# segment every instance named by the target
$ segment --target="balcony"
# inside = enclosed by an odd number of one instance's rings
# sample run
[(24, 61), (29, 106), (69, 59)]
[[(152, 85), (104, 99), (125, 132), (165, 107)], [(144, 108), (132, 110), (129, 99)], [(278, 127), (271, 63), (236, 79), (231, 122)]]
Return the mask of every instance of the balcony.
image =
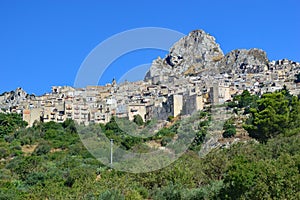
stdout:
[(83, 110), (82, 109), (81, 114), (84, 114), (86, 115), (90, 112), (88, 110)]
[(65, 120), (62, 118), (57, 118), (57, 121), (61, 122)]
[(82, 107), (81, 106), (81, 110), (88, 110), (88, 107), (86, 106)]

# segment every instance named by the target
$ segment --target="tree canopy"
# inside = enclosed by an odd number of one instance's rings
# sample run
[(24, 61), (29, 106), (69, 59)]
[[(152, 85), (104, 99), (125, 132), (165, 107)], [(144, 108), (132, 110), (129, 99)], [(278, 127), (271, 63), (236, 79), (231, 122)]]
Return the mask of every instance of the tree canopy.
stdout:
[(250, 109), (251, 117), (248, 122), (244, 127), (249, 133), (250, 136), (257, 139), (262, 142), (266, 142), (267, 140), (276, 136), (280, 134), (291, 134), (295, 133), (299, 130), (300, 126), (299, 122), (300, 116), (300, 104), (299, 100), (296, 96), (292, 97), (285, 90), (272, 93), (267, 93), (263, 95), (260, 99), (256, 101), (258, 107)]
[(17, 130), (17, 129), (26, 127), (28, 125), (27, 122), (23, 121), (22, 116), (18, 114), (14, 113), (8, 114), (4, 113), (0, 113), (0, 137), (12, 133)]

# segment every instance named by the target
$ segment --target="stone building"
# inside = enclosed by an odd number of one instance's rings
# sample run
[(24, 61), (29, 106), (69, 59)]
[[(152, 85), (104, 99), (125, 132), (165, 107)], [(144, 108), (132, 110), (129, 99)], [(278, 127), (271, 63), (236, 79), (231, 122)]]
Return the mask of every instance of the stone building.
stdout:
[(24, 109), (23, 112), (23, 120), (27, 122), (29, 127), (31, 127), (33, 125), (35, 121), (38, 121), (39, 122), (41, 117), (42, 109), (43, 108), (35, 108), (31, 109)]
[(128, 116), (129, 120), (133, 120), (135, 115), (140, 115), (145, 123), (146, 119), (146, 113), (147, 115), (146, 109), (146, 105), (144, 104), (131, 104), (129, 105), (128, 106)]
[(183, 109), (182, 114), (185, 115), (190, 115), (196, 111), (202, 110), (204, 106), (203, 100), (203, 96), (201, 95), (194, 94), (192, 95), (185, 95), (183, 99)]

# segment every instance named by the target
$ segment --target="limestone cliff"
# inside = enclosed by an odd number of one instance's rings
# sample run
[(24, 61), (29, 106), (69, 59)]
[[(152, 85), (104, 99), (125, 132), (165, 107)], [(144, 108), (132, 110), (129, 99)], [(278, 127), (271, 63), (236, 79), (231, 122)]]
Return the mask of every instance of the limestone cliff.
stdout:
[(259, 73), (268, 69), (269, 63), (266, 53), (262, 50), (253, 48), (249, 50), (243, 49), (234, 50), (225, 55), (225, 57), (219, 45), (215, 42), (215, 38), (201, 30), (196, 30), (184, 37), (177, 42), (170, 48), (170, 52), (163, 59), (159, 58), (153, 61), (152, 65), (145, 77), (145, 80), (150, 80), (154, 77), (161, 76), (175, 76), (180, 77), (190, 75), (196, 75), (210, 73), (211, 75), (224, 72), (239, 73)]
[(252, 49), (248, 50), (244, 49), (237, 49), (239, 50), (234, 50), (225, 55), (220, 61), (216, 63), (217, 68), (222, 72), (227, 72), (231, 73), (235, 72), (242, 73), (259, 73), (269, 69), (268, 68), (269, 62), (266, 54), (267, 53), (262, 50), (258, 49)]
[(35, 98), (35, 96), (34, 95), (30, 95), (21, 88), (17, 88), (16, 90), (8, 92), (6, 92), (0, 95), (0, 104), (1, 108), (8, 109), (9, 109), (15, 106), (17, 106), (22, 102), (31, 99), (31, 100)]
[(171, 48), (169, 54), (167, 54), (165, 58), (161, 59), (161, 58), (154, 60), (150, 69), (146, 75), (145, 80), (151, 79), (153, 77), (161, 75), (179, 75), (186, 74), (184, 75), (193, 74), (200, 72), (208, 67), (213, 67), (217, 61), (221, 60), (224, 55), (219, 45), (215, 41), (214, 37), (206, 33), (202, 30), (194, 30), (189, 35), (184, 37), (174, 44)]

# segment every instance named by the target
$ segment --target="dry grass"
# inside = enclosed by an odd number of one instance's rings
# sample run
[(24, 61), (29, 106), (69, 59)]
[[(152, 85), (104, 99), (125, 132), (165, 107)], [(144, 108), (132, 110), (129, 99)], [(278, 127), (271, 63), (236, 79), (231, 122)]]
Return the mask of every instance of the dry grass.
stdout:
[(35, 144), (33, 145), (25, 145), (20, 148), (22, 148), (22, 152), (26, 155), (30, 155), (33, 151), (34, 153), (35, 148), (39, 145)]

